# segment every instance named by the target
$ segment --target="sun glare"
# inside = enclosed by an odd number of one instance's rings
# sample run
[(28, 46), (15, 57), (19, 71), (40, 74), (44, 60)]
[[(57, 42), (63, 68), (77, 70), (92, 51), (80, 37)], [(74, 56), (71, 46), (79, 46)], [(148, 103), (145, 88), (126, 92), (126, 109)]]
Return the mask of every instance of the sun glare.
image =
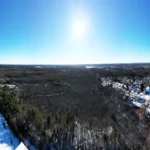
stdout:
[(74, 24), (73, 28), (73, 32), (74, 36), (79, 38), (84, 36), (86, 32), (86, 22), (81, 20), (80, 21), (76, 21)]

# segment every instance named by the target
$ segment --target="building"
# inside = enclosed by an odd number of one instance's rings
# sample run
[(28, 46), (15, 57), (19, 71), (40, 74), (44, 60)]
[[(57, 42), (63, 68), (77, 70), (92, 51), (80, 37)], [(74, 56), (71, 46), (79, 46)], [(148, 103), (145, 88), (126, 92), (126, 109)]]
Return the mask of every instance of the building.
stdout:
[(16, 85), (10, 84), (3, 84), (4, 87), (8, 87), (12, 89), (12, 88), (16, 88)]

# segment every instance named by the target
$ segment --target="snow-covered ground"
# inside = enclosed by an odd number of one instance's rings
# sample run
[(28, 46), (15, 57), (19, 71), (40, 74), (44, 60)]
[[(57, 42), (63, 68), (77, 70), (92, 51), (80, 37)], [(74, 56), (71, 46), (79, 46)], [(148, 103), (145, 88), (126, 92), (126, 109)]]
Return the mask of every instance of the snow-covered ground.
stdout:
[(17, 150), (28, 150), (22, 142), (20, 144), (16, 149)]
[[(120, 83), (118, 82), (113, 82), (112, 78), (108, 77), (106, 78), (101, 78), (102, 82), (102, 84), (104, 87), (109, 86), (111, 86), (117, 90), (123, 91), (126, 96), (128, 97), (130, 104), (132, 107), (141, 108), (146, 108), (145, 110), (146, 114), (149, 114), (150, 116), (150, 88), (148, 85), (143, 92), (142, 92), (140, 88), (142, 81), (140, 80), (134, 81), (134, 82), (131, 80), (124, 78), (120, 78)], [(147, 78), (142, 79), (145, 80), (146, 80)]]
[(19, 139), (15, 137), (15, 136), (9, 127), (5, 119), (1, 113), (0, 114), (0, 150), (27, 150), (27, 149), (23, 143), (19, 141)]

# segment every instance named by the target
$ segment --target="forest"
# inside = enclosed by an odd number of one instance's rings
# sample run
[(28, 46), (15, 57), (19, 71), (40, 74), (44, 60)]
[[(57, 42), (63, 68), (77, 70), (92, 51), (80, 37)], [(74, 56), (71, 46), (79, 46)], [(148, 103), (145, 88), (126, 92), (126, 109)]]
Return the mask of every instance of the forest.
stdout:
[(146, 140), (148, 132), (147, 124), (150, 122), (144, 118), (139, 119), (135, 112), (135, 110), (129, 106), (127, 101), (122, 92), (116, 90), (109, 86), (103, 87), (101, 83), (101, 77), (112, 77), (114, 81), (121, 77), (136, 78), (142, 78), (149, 75), (150, 71), (150, 67), (144, 64), (142, 65), (120, 65), (116, 66), (108, 65), (101, 68), (94, 68), (88, 69), (84, 66), (44, 66), (40, 67), (32, 66), (0, 66), (0, 85), (11, 84), (15, 85), (18, 88), (0, 87), (0, 110), (6, 119), (13, 131), (20, 140), (28, 139), (36, 149), (41, 150), (55, 149), (64, 150), (76, 150), (80, 149), (85, 150), (95, 150), (99, 149), (114, 150), (119, 149), (126, 150), (139, 150), (143, 148), (147, 148), (147, 144)]

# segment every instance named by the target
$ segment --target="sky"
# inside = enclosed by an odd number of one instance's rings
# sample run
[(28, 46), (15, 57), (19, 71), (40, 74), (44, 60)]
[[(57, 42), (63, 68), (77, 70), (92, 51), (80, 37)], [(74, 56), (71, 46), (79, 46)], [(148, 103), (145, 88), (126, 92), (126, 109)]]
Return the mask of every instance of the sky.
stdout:
[(91, 64), (114, 63), (150, 62), (150, 0), (0, 0), (0, 64)]

